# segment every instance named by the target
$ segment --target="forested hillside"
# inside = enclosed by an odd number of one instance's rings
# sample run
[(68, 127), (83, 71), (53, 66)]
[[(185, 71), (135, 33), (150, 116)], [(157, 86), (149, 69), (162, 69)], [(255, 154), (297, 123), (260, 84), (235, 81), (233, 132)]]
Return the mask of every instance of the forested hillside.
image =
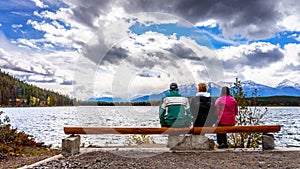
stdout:
[(3, 73), (0, 68), (0, 106), (55, 106), (62, 106), (73, 105), (74, 100), (69, 97), (70, 96), (65, 95), (52, 91), (44, 89), (42, 89), (36, 86), (26, 83), (15, 78), (11, 76), (6, 73)]
[(274, 96), (270, 97), (264, 97), (252, 98), (248, 98), (246, 99), (248, 103), (249, 106), (259, 105), (266, 106), (300, 106), (300, 97), (284, 96)]

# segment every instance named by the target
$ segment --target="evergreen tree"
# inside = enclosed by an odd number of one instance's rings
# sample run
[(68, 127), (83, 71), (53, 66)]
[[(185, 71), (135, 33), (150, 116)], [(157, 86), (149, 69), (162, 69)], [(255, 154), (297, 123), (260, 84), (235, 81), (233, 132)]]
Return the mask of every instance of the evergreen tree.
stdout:
[(44, 89), (42, 89), (38, 87), (21, 81), (11, 76), (6, 73), (1, 72), (1, 68), (0, 70), (0, 106), (44, 106), (48, 104), (45, 103), (49, 100), (45, 100), (50, 96), (51, 98), (50, 102), (48, 105), (51, 106), (60, 106), (73, 105), (73, 99), (72, 99), (65, 95), (52, 91)]

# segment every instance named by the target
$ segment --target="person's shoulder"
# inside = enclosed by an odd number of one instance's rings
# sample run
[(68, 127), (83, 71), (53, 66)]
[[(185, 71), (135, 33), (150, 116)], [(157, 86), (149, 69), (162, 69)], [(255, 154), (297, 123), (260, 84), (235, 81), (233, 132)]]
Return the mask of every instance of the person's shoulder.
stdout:
[(215, 100), (219, 101), (224, 99), (224, 96), (220, 96), (222, 97), (219, 97)]
[(191, 101), (196, 101), (200, 100), (200, 96), (194, 96), (190, 97)]
[(236, 102), (236, 99), (234, 97), (230, 96), (228, 96), (229, 99), (235, 102)]

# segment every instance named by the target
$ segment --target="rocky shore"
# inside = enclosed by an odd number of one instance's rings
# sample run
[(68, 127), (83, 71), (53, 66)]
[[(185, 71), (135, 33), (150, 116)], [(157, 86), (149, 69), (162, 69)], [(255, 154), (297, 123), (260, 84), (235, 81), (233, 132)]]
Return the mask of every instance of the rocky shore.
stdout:
[(263, 151), (261, 150), (228, 150), (200, 151), (181, 152), (161, 151), (152, 151), (128, 150), (117, 149), (108, 151), (104, 151), (100, 149), (100, 150), (89, 152), (66, 158), (62, 156), (47, 162), (26, 168), (42, 169), (63, 168), (107, 168), (111, 169), (118, 168), (146, 168), (179, 169), (184, 168), (197, 169), (201, 168), (210, 169), (219, 169), (228, 168), (232, 169), (249, 168), (275, 168), (292, 169), (300, 168), (300, 163), (299, 159), (300, 155), (300, 149)]

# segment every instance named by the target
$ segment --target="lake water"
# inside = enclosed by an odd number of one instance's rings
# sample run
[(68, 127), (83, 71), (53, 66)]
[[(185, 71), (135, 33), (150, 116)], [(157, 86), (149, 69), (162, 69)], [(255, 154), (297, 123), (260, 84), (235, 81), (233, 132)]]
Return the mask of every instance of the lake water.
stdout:
[[(137, 127), (160, 127), (158, 115), (158, 107), (154, 106), (147, 106), (143, 107), (137, 106), (119, 106), (111, 107), (83, 106), (81, 107), (48, 107), (26, 108), (1, 108), (0, 110), (5, 112), (1, 118), (3, 118), (6, 114), (10, 118), (12, 126), (18, 130), (35, 136), (35, 141), (45, 142), (46, 145), (52, 145), (52, 147), (57, 147), (61, 146), (61, 140), (68, 136), (63, 133), (63, 126), (105, 126), (116, 127), (120, 126)], [(274, 134), (276, 147), (300, 147), (300, 107), (270, 107), (268, 113), (262, 118), (262, 124), (277, 124), (282, 125), (281, 131)], [(128, 135), (82, 135), (81, 141), (84, 145), (113, 146), (128, 145)], [(155, 143), (166, 144), (167, 142), (167, 136), (153, 135), (151, 137)], [(214, 135), (208, 137), (211, 137), (215, 139)]]

